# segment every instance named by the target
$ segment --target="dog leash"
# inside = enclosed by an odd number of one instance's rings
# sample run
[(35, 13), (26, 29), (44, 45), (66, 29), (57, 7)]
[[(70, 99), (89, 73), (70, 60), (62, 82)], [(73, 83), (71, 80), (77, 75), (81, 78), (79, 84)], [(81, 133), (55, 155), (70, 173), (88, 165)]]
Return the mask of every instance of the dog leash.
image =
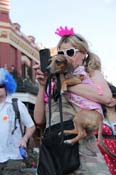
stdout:
[[(62, 104), (61, 89), (61, 85), (60, 74), (51, 75), (51, 73), (48, 77), (45, 90), (48, 97), (48, 101), (49, 113), (49, 135), (51, 131), (51, 119), (52, 115), (51, 108), (51, 103), (52, 97), (56, 102), (58, 99), (59, 109), (60, 116), (61, 132), (61, 143), (62, 143), (64, 139), (63, 126), (63, 119)], [(52, 90), (51, 83), (53, 78), (55, 78), (56, 82), (56, 88), (52, 96)]]

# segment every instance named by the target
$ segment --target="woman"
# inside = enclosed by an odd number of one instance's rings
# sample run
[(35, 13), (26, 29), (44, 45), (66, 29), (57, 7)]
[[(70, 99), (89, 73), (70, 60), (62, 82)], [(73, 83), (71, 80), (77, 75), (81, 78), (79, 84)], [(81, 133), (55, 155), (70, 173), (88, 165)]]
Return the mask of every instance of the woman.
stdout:
[[(103, 124), (103, 129), (102, 131), (104, 139), (103, 140), (105, 144), (110, 151), (111, 152), (115, 154), (116, 154), (116, 87), (110, 84), (109, 86), (110, 86), (111, 91), (113, 95), (113, 97), (111, 103), (107, 105), (103, 106), (103, 110), (105, 118)], [(101, 147), (99, 143), (98, 144), (98, 145), (102, 154), (103, 154), (105, 160), (110, 171), (112, 175), (115, 175), (116, 173), (116, 157), (112, 157), (111, 155), (107, 154), (107, 152)]]
[[(58, 51), (58, 54), (64, 54), (67, 58), (68, 60), (73, 62), (73, 67), (75, 68), (79, 65), (84, 65), (87, 72), (90, 73), (91, 79), (95, 82), (96, 86), (96, 88), (92, 89), (89, 85), (79, 84), (80, 85), (70, 87), (68, 90), (77, 94), (78, 95), (100, 103), (106, 104), (110, 103), (111, 99), (112, 96), (109, 88), (103, 76), (100, 71), (96, 69), (94, 72), (94, 66), (98, 67), (97, 66), (96, 64), (100, 64), (100, 62), (95, 54), (94, 54), (89, 51), (89, 47), (88, 44), (84, 38), (74, 33), (73, 29), (68, 29), (67, 27), (63, 28), (61, 26), (56, 32), (61, 38), (59, 42), (57, 47)], [(80, 158), (81, 164), (79, 168), (79, 169), (74, 172), (73, 172), (69, 175), (76, 175), (81, 174), (85, 175), (102, 174), (108, 175), (110, 174), (103, 158), (101, 155), (99, 150), (96, 144), (96, 140), (94, 136), (92, 135), (80, 141), (79, 152), (80, 150)], [(47, 76), (47, 75), (42, 73), (40, 69), (39, 65), (35, 65), (34, 68), (35, 70), (36, 68), (37, 78), (38, 79), (40, 84), (37, 99), (35, 106), (34, 112), (34, 116), (36, 123), (40, 125), (45, 122), (46, 122), (46, 129), (48, 126), (48, 121), (47, 117), (48, 117), (46, 109), (47, 104), (45, 102), (44, 104), (45, 87)], [(64, 97), (63, 102), (63, 111), (64, 121), (71, 119), (74, 117), (74, 112), (70, 103), (66, 102)], [(60, 122), (58, 118), (59, 118), (59, 112), (57, 115), (56, 111), (52, 111), (52, 121), (51, 125), (53, 125)], [(57, 103), (56, 101), (53, 105), (57, 107)], [(92, 66), (92, 71), (91, 69)]]

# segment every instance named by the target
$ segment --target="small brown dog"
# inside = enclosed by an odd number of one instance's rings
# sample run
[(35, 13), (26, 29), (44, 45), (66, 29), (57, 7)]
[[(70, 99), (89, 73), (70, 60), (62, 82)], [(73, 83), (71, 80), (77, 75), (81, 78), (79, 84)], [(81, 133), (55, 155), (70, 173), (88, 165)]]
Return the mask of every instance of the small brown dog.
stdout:
[[(98, 130), (98, 139), (100, 144), (101, 142), (101, 145), (110, 156), (116, 157), (116, 155), (110, 151), (108, 149), (104, 143), (103, 140), (102, 133), (102, 129), (103, 115), (97, 111), (96, 110), (84, 109), (78, 109), (80, 108), (72, 104), (76, 110), (76, 114), (74, 118), (74, 123), (75, 129), (73, 130), (65, 130), (64, 133), (67, 134), (77, 134), (77, 136), (76, 137), (66, 141), (68, 143), (74, 143), (84, 138), (88, 135), (92, 133), (94, 131)], [(84, 78), (85, 77), (81, 75), (77, 75), (73, 76), (73, 67), (71, 63), (69, 63), (64, 55), (57, 55), (53, 57), (52, 56), (51, 62), (48, 67), (50, 73), (55, 74), (55, 73), (64, 74), (68, 74), (68, 78), (65, 79), (62, 83), (61, 92), (67, 91), (67, 86), (71, 85), (69, 86), (80, 84)]]

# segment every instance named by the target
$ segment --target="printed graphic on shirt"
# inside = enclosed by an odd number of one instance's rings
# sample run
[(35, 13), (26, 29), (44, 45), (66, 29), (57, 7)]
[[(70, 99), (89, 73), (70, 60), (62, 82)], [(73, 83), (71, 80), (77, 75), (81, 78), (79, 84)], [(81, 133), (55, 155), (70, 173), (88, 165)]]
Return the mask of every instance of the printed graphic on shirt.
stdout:
[(9, 117), (6, 115), (5, 114), (2, 118), (3, 121), (8, 121)]

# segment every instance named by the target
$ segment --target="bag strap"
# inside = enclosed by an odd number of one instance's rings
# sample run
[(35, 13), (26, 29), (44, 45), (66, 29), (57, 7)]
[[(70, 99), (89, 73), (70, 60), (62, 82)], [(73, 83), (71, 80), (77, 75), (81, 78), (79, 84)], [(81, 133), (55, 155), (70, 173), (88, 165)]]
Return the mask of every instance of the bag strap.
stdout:
[(63, 121), (63, 115), (62, 106), (62, 102), (61, 89), (61, 85), (60, 74), (58, 74), (57, 77), (57, 87), (59, 90), (59, 100), (58, 98), (59, 102), (59, 111), (60, 115), (61, 129), (61, 144), (64, 140), (64, 134)]
[[(61, 129), (61, 137), (62, 137), (61, 141), (62, 143), (64, 139), (63, 126), (63, 119), (62, 104), (61, 89), (61, 85), (60, 74), (56, 74), (55, 76), (56, 80), (56, 84), (57, 90), (55, 97), (55, 100), (58, 100), (59, 106), (60, 119)], [(51, 131), (51, 115), (52, 117), (51, 104), (52, 95), (51, 91), (52, 93), (51, 85), (51, 81), (53, 77), (52, 75), (49, 75), (46, 87), (48, 84), (49, 91), (47, 95), (48, 95), (48, 100), (49, 114), (49, 135)], [(46, 88), (46, 92), (47, 92), (47, 88)]]
[(20, 113), (18, 105), (18, 99), (16, 98), (12, 98), (12, 103), (15, 114), (14, 127), (13, 131), (12, 129), (12, 134), (14, 134), (14, 133), (17, 128), (16, 123), (17, 118), (18, 119), (21, 132), (21, 133), (23, 137), (24, 133), (22, 126), (21, 121)]

